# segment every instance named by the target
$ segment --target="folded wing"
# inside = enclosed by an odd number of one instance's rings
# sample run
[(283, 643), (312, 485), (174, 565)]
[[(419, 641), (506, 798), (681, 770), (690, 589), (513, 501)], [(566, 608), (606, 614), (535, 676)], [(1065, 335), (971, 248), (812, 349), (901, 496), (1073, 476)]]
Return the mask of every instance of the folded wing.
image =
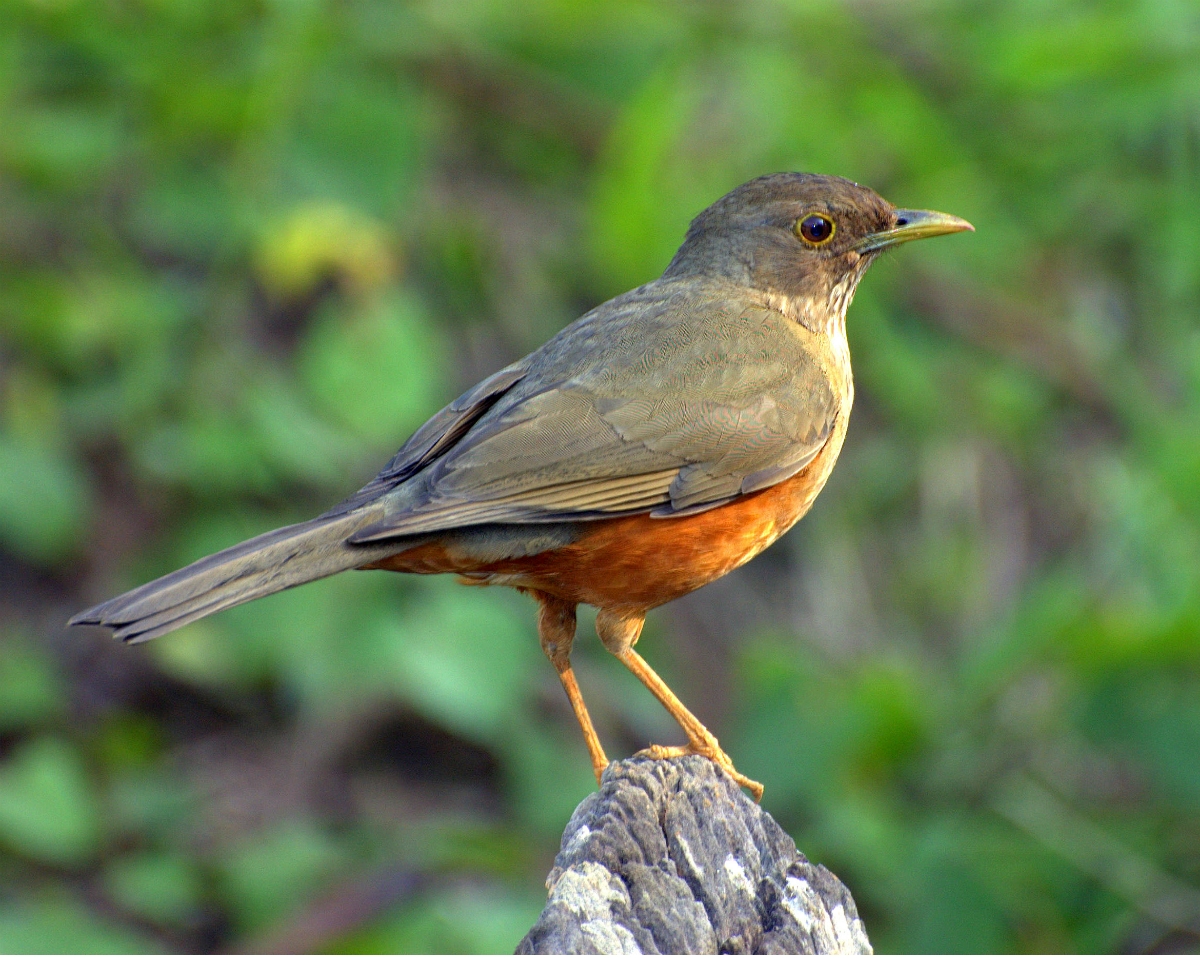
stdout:
[[(453, 444), (434, 441), (412, 483), (382, 495), (384, 518), (356, 532), (349, 541), (363, 543), (469, 525), (590, 520), (641, 511), (664, 517), (703, 511), (789, 478), (810, 462), (828, 438), (838, 413), (835, 393), (803, 330), (775, 311), (727, 297), (664, 296), (657, 310), (640, 303), (626, 323), (619, 314), (572, 326), (526, 360), (522, 377), (471, 423)], [(600, 327), (611, 340), (611, 349), (596, 341)]]

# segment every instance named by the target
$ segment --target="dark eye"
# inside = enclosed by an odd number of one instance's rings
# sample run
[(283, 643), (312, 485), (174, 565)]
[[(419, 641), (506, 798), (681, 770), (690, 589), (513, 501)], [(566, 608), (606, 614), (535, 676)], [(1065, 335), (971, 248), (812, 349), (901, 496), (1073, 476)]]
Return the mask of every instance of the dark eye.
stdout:
[(822, 245), (830, 240), (835, 232), (835, 225), (832, 220), (822, 214), (810, 214), (797, 221), (795, 230), (801, 238), (811, 245)]

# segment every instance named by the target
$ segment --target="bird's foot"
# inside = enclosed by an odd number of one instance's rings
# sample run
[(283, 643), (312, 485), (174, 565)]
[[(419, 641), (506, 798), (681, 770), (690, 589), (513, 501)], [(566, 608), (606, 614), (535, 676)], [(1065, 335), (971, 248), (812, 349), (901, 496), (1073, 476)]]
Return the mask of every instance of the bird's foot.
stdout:
[(760, 802), (764, 791), (763, 785), (743, 775), (737, 771), (730, 758), (713, 739), (711, 742), (694, 742), (681, 746), (672, 746), (652, 745), (636, 753), (636, 757), (646, 757), (657, 760), (669, 759), (689, 755), (699, 755), (708, 759), (720, 768), (740, 786), (748, 790), (756, 802)]

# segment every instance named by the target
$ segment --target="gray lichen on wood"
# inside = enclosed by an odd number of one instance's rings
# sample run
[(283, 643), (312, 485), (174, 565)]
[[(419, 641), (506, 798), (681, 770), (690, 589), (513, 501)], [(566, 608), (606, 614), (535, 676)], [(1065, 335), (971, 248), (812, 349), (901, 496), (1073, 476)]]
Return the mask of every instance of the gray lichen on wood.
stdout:
[(871, 947), (849, 890), (825, 867), (808, 862), (781, 827), (710, 762), (695, 756), (666, 761), (637, 758), (613, 764), (605, 773), (601, 789), (579, 804), (564, 833), (562, 846), (547, 882), (549, 897), (544, 912), (517, 949), (518, 954), (836, 954), (871, 953)]

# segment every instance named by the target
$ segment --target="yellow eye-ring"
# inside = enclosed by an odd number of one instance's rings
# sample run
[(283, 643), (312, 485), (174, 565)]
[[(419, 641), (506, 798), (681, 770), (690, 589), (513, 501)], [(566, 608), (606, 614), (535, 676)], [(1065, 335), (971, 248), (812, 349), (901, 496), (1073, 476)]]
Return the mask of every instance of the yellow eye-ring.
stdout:
[(835, 223), (829, 218), (822, 214), (813, 213), (798, 219), (794, 227), (796, 234), (811, 246), (821, 246), (829, 242), (833, 237), (836, 231)]

